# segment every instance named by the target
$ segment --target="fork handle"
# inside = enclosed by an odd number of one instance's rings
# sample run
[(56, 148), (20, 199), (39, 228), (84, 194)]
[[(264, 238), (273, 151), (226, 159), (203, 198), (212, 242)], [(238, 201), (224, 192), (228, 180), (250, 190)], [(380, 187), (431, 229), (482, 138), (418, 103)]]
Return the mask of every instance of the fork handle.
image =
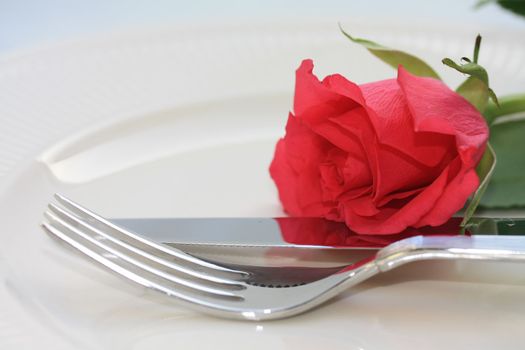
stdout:
[(394, 243), (380, 250), (376, 257), (376, 263), (381, 271), (387, 271), (412, 261), (443, 259), (479, 260), (488, 261), (512, 261), (525, 262), (525, 237), (519, 236), (510, 236), (481, 235), (477, 236), (417, 236), (405, 239)]

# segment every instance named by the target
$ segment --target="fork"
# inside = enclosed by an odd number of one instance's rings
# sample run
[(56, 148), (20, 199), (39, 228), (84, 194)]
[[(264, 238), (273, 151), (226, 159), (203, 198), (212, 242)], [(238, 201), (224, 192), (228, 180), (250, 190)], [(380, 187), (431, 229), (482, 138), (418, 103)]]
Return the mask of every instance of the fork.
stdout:
[[(121, 227), (83, 207), (60, 194), (55, 194), (56, 204), (49, 203), (42, 228), (53, 237), (67, 244), (116, 274), (137, 284), (182, 302), (199, 311), (223, 317), (251, 320), (264, 320), (288, 317), (310, 310), (348, 289), (379, 273), (388, 271), (410, 262), (435, 259), (459, 259), (525, 262), (525, 239), (518, 236), (416, 236), (396, 242), (378, 251), (375, 255), (355, 263), (314, 273), (321, 276), (317, 279), (285, 286), (257, 283), (256, 274), (248, 268), (236, 269), (200, 259), (169, 246), (152, 241)], [(298, 271), (306, 274), (316, 267), (311, 267)], [(286, 270), (294, 268), (281, 267)], [(297, 273), (291, 269), (290, 274)]]

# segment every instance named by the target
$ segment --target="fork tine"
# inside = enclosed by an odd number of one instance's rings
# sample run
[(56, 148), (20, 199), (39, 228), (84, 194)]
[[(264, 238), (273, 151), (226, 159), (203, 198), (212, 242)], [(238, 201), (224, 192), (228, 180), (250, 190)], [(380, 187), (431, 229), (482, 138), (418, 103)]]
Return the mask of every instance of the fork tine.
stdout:
[[(46, 212), (45, 215), (53, 214), (53, 220), (60, 222), (63, 226), (67, 224), (74, 226), (78, 230), (80, 225), (85, 234), (86, 229), (90, 234), (90, 238), (96, 240), (95, 238), (91, 237), (93, 234), (104, 238), (121, 247), (126, 252), (131, 252), (147, 259), (159, 265), (161, 265), (175, 271), (192, 277), (211, 282), (242, 288), (242, 284), (235, 280), (220, 277), (210, 274), (203, 273), (187, 267), (161, 258), (122, 241), (82, 220), (61, 208), (53, 204), (49, 204), (49, 212)], [(98, 241), (93, 243), (98, 245), (99, 241)]]
[(57, 193), (55, 197), (60, 204), (80, 217), (90, 221), (91, 226), (99, 225), (103, 227), (103, 230), (108, 230), (125, 236), (137, 244), (143, 245), (163, 253), (199, 266), (205, 268), (216, 271), (220, 271), (236, 275), (241, 279), (250, 276), (247, 272), (231, 269), (213, 264), (194, 257), (172, 248), (146, 239), (134, 233), (116, 225), (65, 197)]
[[(153, 269), (146, 268), (137, 261), (117, 252), (117, 254), (113, 251), (95, 243), (84, 234), (70, 225), (63, 225), (57, 221), (56, 223), (48, 222), (43, 222), (42, 226), (48, 234), (52, 234), (94, 260), (109, 268), (116, 273), (144, 286), (150, 288), (187, 300), (191, 299), (195, 302), (204, 300), (202, 294), (214, 297), (224, 297), (234, 300), (242, 300), (242, 297), (233, 292), (205, 286), (189, 281), (177, 278)], [(52, 214), (47, 214), (53, 221), (57, 218)], [(172, 283), (176, 287), (169, 287)], [(114, 259), (115, 255), (119, 259)], [(101, 251), (97, 251), (99, 247)]]
[[(156, 268), (146, 263), (142, 262), (123, 252), (113, 248), (85, 232), (67, 222), (50, 211), (44, 213), (45, 217), (49, 220), (49, 224), (57, 229), (61, 229), (62, 232), (66, 231), (72, 234), (74, 234), (89, 242), (102, 250), (103, 254), (111, 254), (140, 269), (177, 284), (207, 293), (231, 297), (239, 297), (236, 294), (221, 288), (216, 284), (213, 287), (192, 281), (185, 278), (179, 277)], [(243, 285), (237, 282), (236, 286), (243, 290)], [(230, 284), (225, 286), (232, 286)]]

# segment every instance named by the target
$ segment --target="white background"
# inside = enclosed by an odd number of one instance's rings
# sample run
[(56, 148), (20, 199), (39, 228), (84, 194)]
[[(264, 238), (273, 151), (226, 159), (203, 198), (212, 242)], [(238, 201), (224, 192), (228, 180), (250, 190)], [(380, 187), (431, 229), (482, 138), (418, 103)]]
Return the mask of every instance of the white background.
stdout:
[(477, 28), (481, 32), (485, 26), (525, 29), (525, 21), (493, 4), (487, 5), (480, 9), (474, 9), (477, 0), (437, 0), (433, 1), (389, 0), (360, 1), (350, 0), (291, 0), (285, 1), (275, 0), (253, 1), (232, 0), (212, 1), (180, 1), (158, 0), (154, 1), (134, 0), (101, 0), (79, 1), (55, 0), (0, 0), (0, 54), (66, 40), (81, 38), (112, 31), (118, 31), (136, 28), (188, 23), (245, 22), (261, 20), (310, 19), (345, 20), (353, 18), (360, 19), (373, 16), (390, 20), (397, 19), (401, 22), (411, 21), (424, 23), (429, 20), (442, 20), (444, 26), (461, 23), (467, 28)]

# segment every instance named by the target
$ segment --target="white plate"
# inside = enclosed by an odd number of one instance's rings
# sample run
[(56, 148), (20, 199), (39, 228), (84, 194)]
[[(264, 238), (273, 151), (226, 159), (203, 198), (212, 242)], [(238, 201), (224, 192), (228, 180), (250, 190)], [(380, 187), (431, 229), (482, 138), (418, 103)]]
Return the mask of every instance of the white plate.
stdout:
[[(316, 60), (318, 76), (337, 71), (360, 83), (394, 76), (394, 72), (370, 56), (365, 50), (344, 40), (334, 23), (293, 23), (249, 26), (176, 28), (122, 34), (59, 46), (0, 59), (0, 180), (0, 278), (0, 348), (73, 348), (150, 349), (156, 346), (238, 349), (297, 348), (305, 349), (522, 348), (525, 319), (525, 277), (521, 264), (421, 263), (375, 278), (335, 301), (302, 316), (276, 322), (260, 323), (233, 322), (201, 315), (170, 302), (158, 304), (126, 284), (52, 242), (38, 227), (43, 211), (53, 192), (61, 192), (106, 216), (273, 216), (281, 213), (276, 193), (267, 171), (276, 139), (282, 134), (293, 91), (294, 71), (302, 58), (311, 57)], [(421, 54), (437, 67), (442, 56), (460, 57), (470, 53), (475, 32), (459, 28), (421, 28), (352, 23), (346, 27), (354, 33)], [(525, 48), (516, 45), (525, 33), (487, 30), (481, 58), (490, 71), (494, 90), (499, 93), (517, 91), (525, 85)], [(448, 69), (439, 69), (447, 81), (456, 84), (462, 78)]]

